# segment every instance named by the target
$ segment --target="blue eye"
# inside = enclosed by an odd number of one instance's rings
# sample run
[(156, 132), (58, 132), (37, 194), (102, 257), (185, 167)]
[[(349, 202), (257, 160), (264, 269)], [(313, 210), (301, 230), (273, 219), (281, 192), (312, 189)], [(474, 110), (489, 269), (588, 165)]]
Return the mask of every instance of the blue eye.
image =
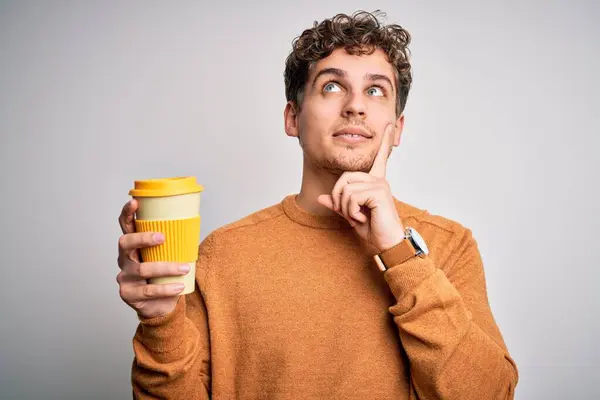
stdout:
[(323, 90), (326, 92), (337, 92), (341, 90), (337, 84), (332, 82), (326, 84)]
[(383, 96), (384, 94), (381, 88), (375, 86), (370, 88), (367, 91), (368, 94), (372, 96), (379, 97)]

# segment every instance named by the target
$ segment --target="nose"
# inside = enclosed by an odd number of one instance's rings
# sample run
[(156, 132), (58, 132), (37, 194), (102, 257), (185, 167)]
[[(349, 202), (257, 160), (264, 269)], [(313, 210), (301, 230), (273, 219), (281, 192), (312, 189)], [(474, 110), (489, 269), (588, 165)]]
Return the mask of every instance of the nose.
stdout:
[(359, 117), (364, 119), (366, 116), (366, 108), (365, 103), (363, 97), (361, 93), (352, 93), (348, 95), (348, 98), (342, 110), (343, 116), (347, 118), (352, 117)]

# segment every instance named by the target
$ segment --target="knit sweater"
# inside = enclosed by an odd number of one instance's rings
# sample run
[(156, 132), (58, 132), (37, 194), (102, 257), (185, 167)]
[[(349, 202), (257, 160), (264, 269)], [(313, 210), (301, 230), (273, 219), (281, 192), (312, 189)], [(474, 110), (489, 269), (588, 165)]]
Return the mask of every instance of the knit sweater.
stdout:
[(373, 259), (378, 250), (359, 237), (342, 216), (327, 217), (310, 214), (296, 204), (296, 195), (289, 195), (281, 202), (214, 231), (200, 243), (196, 274), (196, 291), (180, 298), (174, 311), (167, 315), (140, 321), (133, 343), (135, 356), (132, 369), (133, 394), (135, 398), (208, 399), (513, 399), (518, 377), (517, 368), (510, 356), (489, 307), (482, 261), (472, 232), (458, 223), (394, 199), (403, 224), (415, 228), (428, 244), (429, 256), (412, 258), (381, 273)]

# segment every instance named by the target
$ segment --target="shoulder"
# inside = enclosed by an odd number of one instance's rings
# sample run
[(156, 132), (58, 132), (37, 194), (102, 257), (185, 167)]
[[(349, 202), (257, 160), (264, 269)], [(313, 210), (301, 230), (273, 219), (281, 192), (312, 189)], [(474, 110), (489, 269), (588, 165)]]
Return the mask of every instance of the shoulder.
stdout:
[(471, 230), (460, 222), (441, 215), (433, 214), (427, 210), (396, 200), (397, 208), (402, 221), (405, 226), (410, 226), (417, 230), (426, 242), (432, 256), (442, 264), (452, 264), (453, 260), (462, 255), (469, 250), (477, 251), (477, 245)]
[(396, 200), (396, 206), (400, 216), (403, 220), (413, 222), (426, 228), (430, 228), (437, 231), (441, 234), (445, 233), (450, 235), (463, 234), (470, 229), (467, 228), (459, 222), (444, 216), (430, 213), (428, 210), (417, 207), (413, 205)]
[(206, 253), (213, 252), (217, 248), (228, 242), (236, 242), (243, 239), (244, 237), (249, 238), (257, 234), (263, 234), (270, 231), (273, 226), (279, 224), (285, 216), (281, 202), (264, 208), (235, 221), (222, 226), (211, 232), (203, 241), (200, 246), (200, 253)]

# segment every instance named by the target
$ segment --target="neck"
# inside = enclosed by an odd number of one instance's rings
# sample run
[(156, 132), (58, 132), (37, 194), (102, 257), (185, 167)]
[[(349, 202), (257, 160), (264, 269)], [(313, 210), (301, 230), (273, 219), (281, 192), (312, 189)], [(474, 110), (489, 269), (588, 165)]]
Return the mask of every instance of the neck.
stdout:
[(296, 199), (298, 206), (310, 213), (323, 216), (335, 216), (338, 214), (317, 202), (318, 196), (324, 194), (331, 194), (332, 190), (340, 175), (330, 171), (325, 170), (314, 165), (304, 157), (303, 168), (303, 172), (301, 189)]

